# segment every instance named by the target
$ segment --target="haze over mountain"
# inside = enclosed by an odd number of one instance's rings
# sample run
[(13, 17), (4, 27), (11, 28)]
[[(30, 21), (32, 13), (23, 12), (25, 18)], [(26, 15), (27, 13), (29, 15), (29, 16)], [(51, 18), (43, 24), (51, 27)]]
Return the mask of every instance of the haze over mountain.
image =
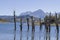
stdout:
[(24, 12), (19, 15), (21, 16), (29, 15), (33, 12), (29, 11), (26, 11), (28, 12)]
[(27, 16), (27, 15), (40, 18), (44, 18), (46, 14), (43, 10), (39, 9), (40, 10), (37, 10), (33, 12), (30, 11), (22, 13), (21, 14), (20, 16)]

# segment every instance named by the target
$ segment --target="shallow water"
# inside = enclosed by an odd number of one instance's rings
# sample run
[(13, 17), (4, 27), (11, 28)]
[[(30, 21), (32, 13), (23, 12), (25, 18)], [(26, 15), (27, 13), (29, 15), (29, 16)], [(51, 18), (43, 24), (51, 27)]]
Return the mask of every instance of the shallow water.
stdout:
[[(0, 23), (0, 40), (13, 40), (14, 38), (14, 23)], [(46, 35), (45, 28), (44, 24), (42, 27), (42, 30), (40, 32), (39, 26), (35, 26), (35, 27), (34, 40), (40, 40), (38, 39), (44, 40)], [(56, 27), (55, 26), (51, 26), (51, 30), (50, 34), (51, 40), (56, 40)], [(23, 24), (22, 36), (22, 40), (27, 40), (27, 25), (25, 24)], [(16, 36), (16, 40), (20, 40), (20, 28), (19, 30), (20, 27), (18, 22), (17, 24)], [(30, 25), (29, 29), (30, 27), (28, 35), (28, 40), (31, 40), (31, 36), (32, 34), (31, 35), (32, 31), (31, 33), (32, 27)], [(59, 40), (60, 40), (60, 26), (59, 28)]]

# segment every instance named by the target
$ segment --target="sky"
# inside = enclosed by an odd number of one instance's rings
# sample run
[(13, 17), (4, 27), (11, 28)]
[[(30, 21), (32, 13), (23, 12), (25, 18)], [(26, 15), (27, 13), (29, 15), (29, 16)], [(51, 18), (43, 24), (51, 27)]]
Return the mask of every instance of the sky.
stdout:
[(60, 12), (60, 0), (0, 0), (0, 15), (13, 15), (13, 11), (15, 10), (16, 11), (16, 15), (20, 15), (22, 12), (31, 11), (32, 11), (32, 12), (36, 10), (41, 9), (45, 12)]

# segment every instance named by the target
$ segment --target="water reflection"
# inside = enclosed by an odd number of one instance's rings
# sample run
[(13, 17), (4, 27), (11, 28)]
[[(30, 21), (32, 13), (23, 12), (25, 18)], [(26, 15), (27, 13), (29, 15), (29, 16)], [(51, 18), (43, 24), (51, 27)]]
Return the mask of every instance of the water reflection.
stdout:
[[(0, 23), (0, 40), (13, 40), (14, 35), (13, 32), (14, 27), (13, 23), (9, 23), (3, 24)], [(35, 40), (45, 40), (46, 38), (46, 30), (44, 24), (42, 27), (42, 30), (39, 29), (39, 26), (35, 26), (34, 39)], [(50, 39), (52, 40), (56, 40), (56, 32), (57, 34), (56, 30), (57, 31), (55, 26), (51, 26), (50, 29), (51, 27), (50, 32)], [(27, 32), (28, 28), (27, 25), (24, 24), (23, 26), (22, 35), (22, 40), (27, 40)], [(19, 24), (17, 24), (16, 36), (16, 40), (20, 40), (20, 33)], [(29, 27), (28, 40), (31, 40), (32, 32), (32, 27), (31, 26)], [(60, 40), (60, 26), (59, 28), (59, 40)]]

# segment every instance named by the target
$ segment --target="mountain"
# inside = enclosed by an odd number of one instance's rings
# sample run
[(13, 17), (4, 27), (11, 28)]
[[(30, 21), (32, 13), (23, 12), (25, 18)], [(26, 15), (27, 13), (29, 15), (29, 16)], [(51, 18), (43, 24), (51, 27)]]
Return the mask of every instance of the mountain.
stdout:
[[(20, 16), (22, 16), (22, 17), (27, 17), (27, 16), (29, 17), (29, 16), (38, 17), (38, 18), (44, 18), (46, 14), (44, 13), (44, 11), (40, 9), (33, 12), (28, 11), (29, 12), (21, 13), (21, 15)], [(28, 16), (28, 15), (30, 15)]]
[(39, 10), (34, 11), (31, 15), (35, 17), (42, 18), (46, 17), (45, 16), (45, 14), (43, 10), (39, 9)]

